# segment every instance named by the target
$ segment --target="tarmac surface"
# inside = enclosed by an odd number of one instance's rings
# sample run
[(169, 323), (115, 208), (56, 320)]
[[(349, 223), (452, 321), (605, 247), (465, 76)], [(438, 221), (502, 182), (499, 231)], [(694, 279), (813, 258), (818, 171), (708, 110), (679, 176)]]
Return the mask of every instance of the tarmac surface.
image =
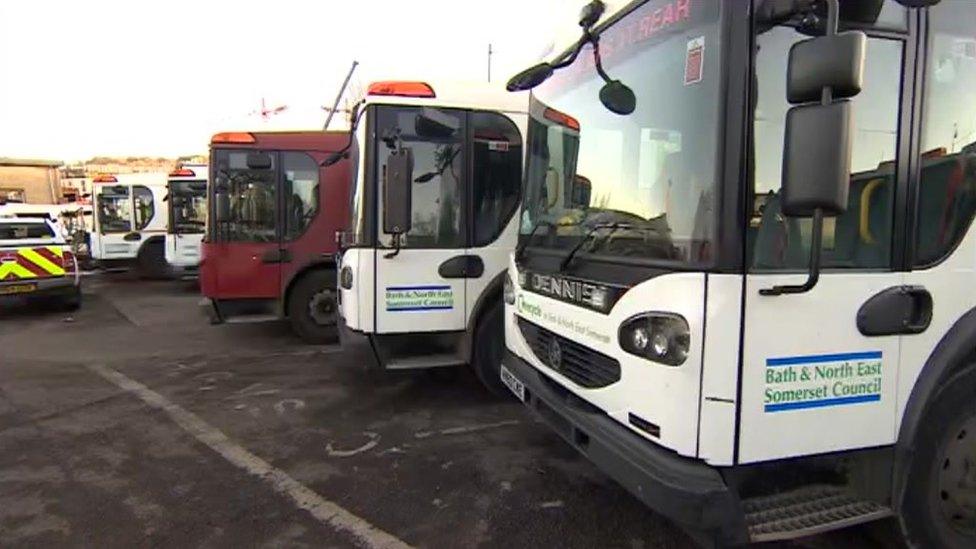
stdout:
[[(197, 312), (198, 293), (186, 282), (144, 282), (119, 274), (86, 277), (83, 309), (73, 314), (20, 306), (0, 308), (0, 547), (191, 547), (579, 547), (674, 548), (695, 546), (684, 532), (640, 504), (515, 403), (492, 398), (465, 368), (449, 379), (422, 372), (372, 372), (344, 358), (340, 348), (305, 346), (282, 324), (212, 326)], [(799, 541), (783, 547), (892, 547), (896, 525), (890, 521)]]

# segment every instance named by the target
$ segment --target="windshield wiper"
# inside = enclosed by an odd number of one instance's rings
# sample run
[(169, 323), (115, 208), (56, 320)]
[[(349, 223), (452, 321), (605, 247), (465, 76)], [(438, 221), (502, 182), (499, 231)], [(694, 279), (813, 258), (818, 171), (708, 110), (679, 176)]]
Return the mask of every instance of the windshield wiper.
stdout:
[(515, 257), (516, 261), (521, 260), (525, 249), (540, 227), (545, 226), (555, 229), (558, 225), (549, 221), (539, 221), (533, 228), (523, 241), (519, 243), (515, 251)]
[(591, 227), (583, 236), (580, 240), (560, 262), (559, 272), (563, 272), (584, 244), (589, 241), (596, 231), (603, 229), (610, 229), (610, 232), (605, 236), (608, 238), (616, 231), (622, 229), (634, 229), (633, 225), (625, 223), (598, 223)]

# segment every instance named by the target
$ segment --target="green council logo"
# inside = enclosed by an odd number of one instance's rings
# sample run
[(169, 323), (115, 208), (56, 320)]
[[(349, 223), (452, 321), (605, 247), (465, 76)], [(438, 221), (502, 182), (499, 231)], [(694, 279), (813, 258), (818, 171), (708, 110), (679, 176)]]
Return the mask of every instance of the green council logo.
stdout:
[(531, 303), (526, 300), (523, 294), (520, 293), (517, 297), (516, 302), (517, 310), (521, 313), (538, 318), (542, 318), (542, 308), (537, 304)]

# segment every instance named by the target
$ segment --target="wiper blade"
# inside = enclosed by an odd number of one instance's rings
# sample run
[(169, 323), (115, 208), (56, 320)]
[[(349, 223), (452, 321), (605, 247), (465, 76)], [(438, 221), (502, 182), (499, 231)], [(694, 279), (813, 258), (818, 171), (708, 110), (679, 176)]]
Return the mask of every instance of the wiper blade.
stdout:
[(618, 230), (623, 229), (632, 229), (636, 227), (628, 223), (599, 223), (592, 226), (583, 236), (580, 240), (560, 262), (559, 272), (563, 272), (581, 248), (598, 230), (609, 229), (610, 231), (606, 236), (608, 237)]
[(558, 224), (548, 221), (538, 221), (537, 223), (523, 241), (519, 243), (515, 251), (515, 260), (521, 260), (525, 249), (540, 227), (544, 226), (549, 227), (554, 229), (561, 226), (570, 226), (570, 224)]

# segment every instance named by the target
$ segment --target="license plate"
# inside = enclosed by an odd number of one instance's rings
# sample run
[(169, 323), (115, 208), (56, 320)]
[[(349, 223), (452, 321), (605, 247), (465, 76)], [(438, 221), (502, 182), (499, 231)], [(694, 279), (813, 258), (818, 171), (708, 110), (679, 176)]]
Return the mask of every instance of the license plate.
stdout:
[(8, 295), (24, 293), (29, 293), (35, 291), (37, 288), (36, 284), (30, 283), (32, 284), (16, 284), (4, 286), (0, 286), (0, 295)]
[(525, 389), (524, 384), (520, 381), (503, 365), (500, 366), (500, 379), (515, 395), (520, 401), (525, 402)]

